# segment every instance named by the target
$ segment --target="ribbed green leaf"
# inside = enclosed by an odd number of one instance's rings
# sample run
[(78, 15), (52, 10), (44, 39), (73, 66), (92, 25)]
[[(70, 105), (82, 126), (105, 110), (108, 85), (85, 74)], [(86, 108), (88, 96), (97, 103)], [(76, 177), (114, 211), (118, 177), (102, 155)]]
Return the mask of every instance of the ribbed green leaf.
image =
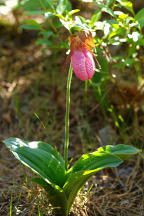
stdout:
[(72, 205), (78, 193), (87, 181), (94, 173), (89, 173), (91, 174), (84, 175), (84, 172), (80, 172), (80, 171), (76, 173), (71, 173), (69, 176), (68, 181), (67, 179), (65, 186), (64, 184), (64, 189), (66, 196), (68, 200), (67, 207), (67, 212), (69, 212)]
[(71, 168), (70, 173), (72, 172), (72, 173), (80, 171), (86, 171), (86, 172), (94, 170), (108, 167), (112, 167), (116, 165), (119, 165), (117, 164), (122, 162), (122, 160), (120, 158), (110, 154), (109, 153), (101, 152), (96, 151), (96, 152), (91, 153), (82, 155), (79, 160), (75, 163), (73, 167)]
[(31, 180), (36, 183), (43, 187), (47, 192), (48, 194), (48, 198), (50, 202), (54, 208), (54, 209), (57, 214), (66, 215), (67, 209), (67, 199), (64, 192), (60, 187), (56, 186), (52, 186), (42, 179), (40, 178), (34, 178)]
[(17, 138), (10, 138), (5, 140), (4, 141), (4, 142), (7, 146), (10, 149), (17, 159), (30, 168), (35, 172), (45, 179), (51, 184), (55, 184), (60, 186), (61, 188), (65, 182), (66, 177), (65, 174), (65, 169), (61, 160), (61, 158), (59, 154), (51, 147), (48, 144), (40, 142), (30, 142), (30, 143)]
[(51, 154), (60, 162), (63, 167), (65, 167), (65, 163), (62, 156), (60, 154), (56, 149), (47, 143), (39, 141), (40, 142), (35, 141), (31, 142), (29, 144), (31, 147), (33, 144), (38, 146), (36, 147), (50, 153)]
[(94, 174), (100, 170), (104, 168), (111, 167), (115, 167), (119, 165), (123, 162), (121, 159), (116, 156), (107, 153), (103, 153), (95, 152), (94, 153), (86, 154), (83, 155), (74, 165), (69, 171), (68, 173), (68, 177), (64, 186), (64, 190), (68, 199), (68, 208), (69, 210), (78, 192), (88, 179)]
[(130, 145), (119, 144), (119, 145), (114, 146), (110, 145), (106, 145), (108, 146), (98, 148), (98, 152), (109, 153), (113, 154), (119, 157), (123, 160), (128, 158), (129, 157), (130, 157), (140, 152), (140, 151), (142, 151), (137, 148)]
[(121, 164), (124, 161), (121, 159), (124, 159), (140, 152), (140, 150), (134, 147), (128, 145), (124, 145), (120, 144), (121, 145), (113, 146), (107, 146), (99, 148), (96, 152), (91, 153), (82, 155), (80, 158), (68, 172), (68, 177), (65, 184), (63, 188), (66, 194), (68, 201), (68, 210), (70, 209), (73, 202), (78, 192), (88, 179), (94, 174), (100, 170), (104, 168), (111, 167), (115, 167)]

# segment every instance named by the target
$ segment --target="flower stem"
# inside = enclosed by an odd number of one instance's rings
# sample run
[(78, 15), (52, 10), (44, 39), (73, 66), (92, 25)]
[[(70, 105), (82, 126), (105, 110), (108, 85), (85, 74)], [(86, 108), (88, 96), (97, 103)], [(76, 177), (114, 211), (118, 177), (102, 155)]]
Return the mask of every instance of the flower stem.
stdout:
[(69, 138), (69, 121), (70, 105), (70, 91), (72, 76), (72, 67), (70, 63), (70, 65), (68, 75), (67, 81), (66, 100), (66, 106), (65, 121), (65, 138), (64, 149), (64, 153), (65, 167), (67, 171), (68, 163), (68, 154)]

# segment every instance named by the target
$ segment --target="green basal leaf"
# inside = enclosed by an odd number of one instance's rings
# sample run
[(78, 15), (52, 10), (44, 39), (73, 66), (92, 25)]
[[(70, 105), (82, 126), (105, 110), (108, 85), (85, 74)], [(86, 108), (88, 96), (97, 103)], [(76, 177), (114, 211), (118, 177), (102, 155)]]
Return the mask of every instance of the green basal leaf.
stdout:
[(116, 156), (106, 153), (100, 153), (96, 151), (96, 152), (91, 153), (82, 155), (80, 158), (68, 172), (68, 177), (65, 184), (63, 188), (66, 194), (68, 201), (68, 208), (69, 210), (77, 194), (82, 187), (89, 178), (94, 174), (104, 168), (111, 167), (115, 167), (119, 165), (123, 162), (121, 159)]
[(118, 164), (119, 165), (122, 161), (119, 157), (115, 156), (103, 151), (104, 152), (100, 152), (96, 151), (96, 152), (85, 154), (80, 157), (80, 158), (69, 171), (69, 173), (74, 173), (80, 171), (85, 171), (86, 173), (90, 171), (94, 172), (95, 170), (104, 168), (108, 167), (112, 167)]
[(30, 168), (44, 179), (46, 179), (49, 184), (55, 184), (60, 186), (61, 188), (64, 184), (66, 179), (64, 164), (63, 160), (59, 154), (54, 148), (47, 144), (42, 142), (29, 142), (16, 138), (10, 138), (3, 141), (12, 152), (18, 160), (19, 160), (24, 164)]
[(65, 184), (63, 189), (67, 197), (67, 212), (69, 212), (72, 205), (78, 193), (87, 181), (93, 174), (83, 175), (83, 172), (79, 172), (77, 173), (72, 173), (70, 174), (68, 179)]
[(53, 186), (47, 183), (47, 182), (40, 178), (33, 178), (32, 181), (38, 184), (46, 190), (48, 194), (48, 198), (53, 207), (57, 214), (66, 215), (67, 209), (67, 199), (64, 191), (58, 186)]
[(29, 145), (33, 145), (34, 142), (36, 146), (37, 145), (38, 148), (43, 150), (51, 154), (60, 162), (63, 167), (65, 167), (65, 163), (63, 158), (57, 150), (53, 147), (47, 143), (39, 141), (40, 142), (33, 141), (32, 143), (31, 141)]
[(101, 152), (110, 153), (119, 157), (123, 160), (128, 158), (129, 157), (130, 157), (142, 151), (137, 148), (130, 145), (119, 144), (119, 145), (114, 146), (110, 145), (103, 147), (98, 148), (98, 152)]
[(94, 174), (102, 169), (110, 167), (115, 167), (121, 164), (124, 161), (121, 159), (131, 156), (140, 152), (140, 150), (134, 147), (125, 145), (118, 145), (116, 146), (108, 146), (99, 148), (98, 151), (91, 153), (82, 155), (80, 158), (68, 172), (68, 174), (66, 182), (63, 188), (67, 197), (68, 201), (68, 208), (69, 210), (77, 194), (82, 187), (89, 178)]

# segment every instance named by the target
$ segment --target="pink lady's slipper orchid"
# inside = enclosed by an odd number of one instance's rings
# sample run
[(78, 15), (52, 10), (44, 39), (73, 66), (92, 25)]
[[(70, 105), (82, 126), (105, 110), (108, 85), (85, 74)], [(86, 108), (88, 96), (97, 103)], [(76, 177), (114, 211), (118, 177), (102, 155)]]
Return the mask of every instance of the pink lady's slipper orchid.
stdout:
[(94, 47), (94, 43), (93, 41), (92, 34), (91, 33), (87, 33), (83, 31), (76, 34), (77, 35), (72, 35), (70, 38), (70, 54), (72, 67), (75, 74), (80, 80), (87, 80), (92, 78), (95, 72), (95, 63), (93, 58), (92, 47)]

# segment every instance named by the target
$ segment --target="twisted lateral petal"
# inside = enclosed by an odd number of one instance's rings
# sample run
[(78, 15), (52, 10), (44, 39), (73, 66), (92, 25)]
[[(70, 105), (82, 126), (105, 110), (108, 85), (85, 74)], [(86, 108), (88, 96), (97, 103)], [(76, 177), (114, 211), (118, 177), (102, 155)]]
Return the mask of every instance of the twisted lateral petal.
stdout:
[(92, 78), (95, 72), (95, 64), (93, 58), (93, 57), (90, 51), (86, 49), (81, 49), (83, 50), (77, 50), (73, 51), (72, 55), (71, 56), (71, 61), (73, 70), (76, 76), (81, 80), (87, 80)]

